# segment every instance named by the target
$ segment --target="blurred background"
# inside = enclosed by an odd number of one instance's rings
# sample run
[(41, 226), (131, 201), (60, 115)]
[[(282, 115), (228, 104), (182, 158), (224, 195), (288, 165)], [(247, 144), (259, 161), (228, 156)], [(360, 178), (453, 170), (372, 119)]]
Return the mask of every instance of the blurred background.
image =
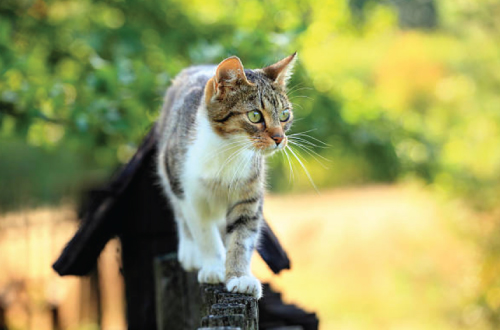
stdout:
[[(304, 139), (294, 148), (319, 190), (318, 194), (298, 161), (277, 155), (271, 161), (265, 214), (292, 258), (292, 270), (274, 277), (258, 257), (254, 258), (254, 271), (284, 293), (285, 300), (319, 313), (321, 329), (498, 329), (500, 325), (500, 209), (497, 201), (500, 191), (500, 2), (493, 0), (256, 0), (234, 1), (198, 0), (1, 0), (0, 5), (0, 270), (0, 329), (123, 329), (123, 295), (117, 261), (117, 242), (111, 242), (99, 260), (99, 277), (60, 279), (49, 267), (78, 226), (75, 210), (83, 191), (106, 181), (116, 168), (128, 161), (156, 119), (165, 90), (173, 76), (191, 64), (217, 63), (229, 55), (239, 55), (246, 68), (264, 67), (298, 50), (299, 60), (289, 89), (297, 120), (292, 131)], [(92, 297), (93, 287), (101, 288), (99, 297)]]

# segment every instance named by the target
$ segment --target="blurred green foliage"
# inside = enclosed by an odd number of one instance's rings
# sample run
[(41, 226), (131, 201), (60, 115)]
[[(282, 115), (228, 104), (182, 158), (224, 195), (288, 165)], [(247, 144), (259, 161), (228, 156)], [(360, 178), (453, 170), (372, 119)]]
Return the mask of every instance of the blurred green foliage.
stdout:
[[(296, 132), (313, 129), (311, 135), (332, 146), (319, 152), (333, 161), (325, 169), (302, 150), (318, 186), (392, 181), (406, 177), (419, 178), (446, 190), (469, 194), (482, 206), (491, 206), (498, 188), (500, 155), (498, 124), (499, 46), (498, 5), (493, 1), (455, 3), (449, 0), (380, 3), (376, 1), (263, 1), (227, 2), (192, 0), (106, 1), (6, 0), (0, 4), (0, 132), (3, 139), (21, 139), (45, 153), (50, 162), (52, 153), (63, 152), (72, 155), (81, 166), (75, 169), (73, 182), (87, 182), (87, 175), (104, 178), (116, 166), (127, 161), (156, 118), (163, 94), (171, 78), (184, 67), (198, 63), (216, 63), (228, 55), (237, 54), (247, 67), (262, 67), (298, 49), (300, 62), (291, 85), (291, 94), (299, 120), (295, 126)], [(279, 191), (290, 190), (286, 175), (271, 175), (272, 188)], [(310, 185), (295, 162), (295, 189), (310, 189)], [(73, 166), (60, 161), (52, 165), (55, 173)], [(287, 171), (288, 162), (276, 159), (275, 171)], [(7, 159), (13, 151), (1, 149), (0, 159)], [(13, 171), (1, 177), (23, 176), (21, 171)], [(0, 204), (6, 205), (8, 195), (1, 193)], [(52, 200), (46, 196), (42, 194), (38, 198)], [(426, 30), (409, 29), (418, 26)]]
[[(364, 0), (230, 1), (202, 0), (1, 0), (0, 6), (0, 207), (6, 209), (13, 206), (59, 201), (63, 196), (71, 196), (83, 186), (105, 179), (114, 168), (129, 159), (157, 116), (164, 92), (171, 78), (183, 68), (196, 63), (216, 63), (227, 56), (237, 54), (248, 68), (262, 67), (298, 50), (299, 63), (291, 85), (291, 96), (298, 119), (293, 132), (314, 130), (307, 133), (331, 146), (315, 150), (332, 161), (324, 167), (302, 150), (307, 166), (319, 187), (372, 182), (392, 182), (398, 180), (420, 180), (447, 194), (462, 196), (481, 210), (494, 210), (500, 190), (500, 19), (500, 4), (495, 0), (377, 1)], [(480, 301), (485, 315), (494, 325), (499, 324), (500, 292), (498, 235), (493, 229), (484, 241), (485, 264)], [(275, 156), (270, 186), (277, 191), (289, 190), (287, 161)], [(295, 162), (295, 189), (311, 189), (311, 185)]]
[[(259, 1), (232, 2), (208, 1), (81, 1), (7, 0), (0, 5), (0, 110), (0, 131), (3, 139), (19, 138), (49, 155), (61, 151), (72, 155), (82, 165), (75, 174), (75, 182), (88, 171), (104, 176), (118, 164), (126, 162), (157, 116), (164, 91), (172, 77), (183, 68), (196, 63), (217, 62), (229, 55), (238, 54), (247, 67), (262, 67), (298, 49), (301, 59), (290, 89), (298, 117), (295, 131), (315, 130), (309, 133), (332, 146), (320, 152), (334, 161), (325, 169), (303, 152), (320, 186), (394, 180), (406, 177), (417, 177), (447, 190), (468, 193), (484, 206), (494, 203), (492, 191), (497, 191), (500, 156), (497, 108), (499, 77), (498, 73), (499, 29), (495, 14), (499, 7), (492, 1), (482, 1), (480, 5), (439, 1), (441, 23), (439, 28), (428, 30), (436, 24), (422, 20), (425, 30), (410, 30), (416, 19), (408, 17), (408, 4), (391, 6), (374, 1), (298, 1), (291, 4), (284, 1), (263, 2)], [(289, 189), (283, 175), (272, 175), (272, 186), (278, 190)], [(306, 179), (296, 181), (296, 189), (311, 188)], [(422, 8), (433, 7), (432, 21), (436, 20), (434, 2), (425, 1)], [(56, 162), (53, 169), (72, 167), (64, 162)], [(276, 160), (278, 170), (287, 168), (287, 162)], [(7, 159), (12, 152), (4, 149), (1, 159)]]

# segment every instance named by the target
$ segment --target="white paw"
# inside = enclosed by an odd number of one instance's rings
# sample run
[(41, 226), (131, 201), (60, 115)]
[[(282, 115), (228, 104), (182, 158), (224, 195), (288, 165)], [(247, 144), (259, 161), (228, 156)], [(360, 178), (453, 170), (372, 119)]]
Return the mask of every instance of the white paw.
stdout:
[(204, 265), (200, 270), (198, 274), (198, 282), (203, 283), (208, 283), (212, 284), (223, 283), (225, 276), (225, 268), (223, 265), (215, 264), (210, 264), (208, 265)]
[(245, 276), (229, 278), (226, 284), (226, 287), (229, 292), (238, 293), (249, 294), (259, 299), (262, 297), (262, 290), (261, 283), (254, 276), (250, 275)]
[(200, 254), (196, 245), (191, 241), (187, 240), (183, 240), (179, 245), (178, 255), (178, 259), (182, 266), (184, 270), (188, 271), (192, 271), (197, 270), (201, 268), (201, 259)]

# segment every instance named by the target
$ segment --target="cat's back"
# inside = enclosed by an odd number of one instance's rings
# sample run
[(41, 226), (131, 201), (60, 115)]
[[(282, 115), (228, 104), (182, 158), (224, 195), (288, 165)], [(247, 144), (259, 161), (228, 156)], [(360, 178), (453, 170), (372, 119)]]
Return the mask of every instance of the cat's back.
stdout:
[(199, 65), (193, 66), (183, 69), (173, 80), (170, 89), (175, 89), (180, 88), (185, 90), (192, 88), (198, 88), (198, 87), (203, 89), (206, 83), (215, 73), (216, 69), (216, 65)]
[(178, 132), (182, 131), (186, 133), (191, 130), (196, 118), (196, 113), (201, 101), (206, 83), (215, 74), (216, 66), (212, 65), (200, 65), (186, 68), (179, 73), (173, 80), (171, 85), (167, 90), (163, 106), (161, 112), (157, 128), (157, 132), (163, 137), (170, 136)]
[(182, 70), (172, 82), (171, 86), (167, 90), (164, 102), (156, 128), (157, 139), (158, 143), (158, 170), (164, 187), (170, 187), (165, 191), (170, 191), (176, 196), (180, 198), (183, 196), (184, 192), (180, 179), (184, 164), (189, 143), (195, 134), (197, 113), (204, 93), (204, 89), (207, 82), (215, 73), (216, 66), (195, 66)]

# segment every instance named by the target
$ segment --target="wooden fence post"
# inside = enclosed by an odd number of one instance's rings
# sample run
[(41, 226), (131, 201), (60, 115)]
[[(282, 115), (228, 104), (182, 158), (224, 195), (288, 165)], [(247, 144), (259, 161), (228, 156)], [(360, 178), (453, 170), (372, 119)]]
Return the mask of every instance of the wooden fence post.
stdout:
[(204, 330), (258, 330), (258, 307), (256, 298), (247, 295), (230, 293), (226, 291), (223, 284), (214, 285), (206, 284), (199, 286), (195, 272), (188, 273), (183, 270), (178, 262), (175, 252), (155, 259), (154, 264), (156, 295), (156, 310), (158, 330), (191, 330), (195, 329)]
[(201, 299), (199, 286), (197, 280), (196, 273), (190, 272), (185, 272), (178, 263), (176, 253), (171, 253), (161, 257), (157, 257), (154, 261), (154, 265), (156, 296), (156, 313), (158, 330), (191, 330), (195, 329), (199, 326)]

